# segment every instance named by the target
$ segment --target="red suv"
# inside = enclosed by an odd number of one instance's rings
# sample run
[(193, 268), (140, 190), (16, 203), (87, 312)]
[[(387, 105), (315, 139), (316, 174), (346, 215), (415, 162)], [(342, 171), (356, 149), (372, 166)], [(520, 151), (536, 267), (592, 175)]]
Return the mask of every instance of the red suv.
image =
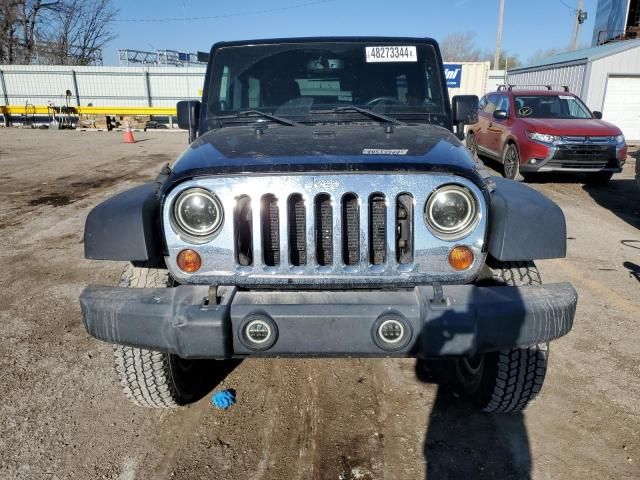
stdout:
[(626, 159), (627, 149), (624, 137), (619, 128), (602, 120), (601, 112), (591, 112), (577, 96), (570, 93), (567, 87), (563, 87), (563, 91), (555, 91), (549, 86), (543, 86), (547, 90), (521, 89), (516, 86), (507, 85), (499, 87), (497, 92), (489, 93), (479, 101), (479, 122), (470, 127), (467, 136), (467, 146), (472, 153), (487, 156), (502, 162), (505, 177), (521, 181), (528, 173), (558, 171), (587, 173), (588, 183), (607, 183), (614, 173), (621, 172)]

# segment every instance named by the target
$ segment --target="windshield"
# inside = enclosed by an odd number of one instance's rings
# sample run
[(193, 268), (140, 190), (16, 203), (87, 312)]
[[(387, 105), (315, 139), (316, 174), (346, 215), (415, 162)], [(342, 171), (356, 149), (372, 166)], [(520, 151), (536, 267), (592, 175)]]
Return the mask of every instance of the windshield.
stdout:
[(222, 47), (215, 52), (210, 80), (206, 110), (207, 125), (250, 109), (300, 121), (319, 121), (316, 116), (324, 113), (323, 121), (330, 121), (326, 117), (329, 113), (343, 121), (345, 116), (355, 117), (360, 121), (371, 121), (372, 117), (368, 117), (354, 109), (340, 108), (354, 106), (403, 120), (414, 119), (443, 124), (447, 121), (440, 70), (434, 48), (429, 44), (407, 45), (319, 42)]
[(547, 118), (570, 119), (588, 119), (593, 118), (591, 114), (587, 108), (578, 98), (571, 95), (525, 95), (523, 96), (516, 96), (514, 100), (516, 115), (521, 118)]

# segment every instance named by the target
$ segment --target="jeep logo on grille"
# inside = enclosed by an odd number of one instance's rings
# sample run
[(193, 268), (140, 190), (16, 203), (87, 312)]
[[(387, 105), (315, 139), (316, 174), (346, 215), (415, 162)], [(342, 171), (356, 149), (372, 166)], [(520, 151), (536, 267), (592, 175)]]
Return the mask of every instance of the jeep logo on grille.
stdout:
[(337, 190), (340, 186), (339, 180), (335, 179), (326, 179), (312, 178), (305, 184), (305, 188), (310, 189), (320, 190), (327, 191), (332, 191)]

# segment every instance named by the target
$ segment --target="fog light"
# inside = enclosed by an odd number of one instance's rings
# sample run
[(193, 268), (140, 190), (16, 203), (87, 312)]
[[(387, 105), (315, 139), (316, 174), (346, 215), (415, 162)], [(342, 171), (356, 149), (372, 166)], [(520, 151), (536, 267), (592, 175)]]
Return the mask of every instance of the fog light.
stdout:
[(240, 341), (247, 347), (252, 350), (256, 350), (260, 351), (269, 349), (274, 345), (278, 337), (278, 327), (271, 317), (266, 312), (258, 311), (250, 314), (245, 317), (239, 326), (238, 332)]
[(455, 246), (451, 251), (448, 258), (449, 262), (453, 269), (460, 271), (468, 269), (473, 264), (474, 260), (474, 255), (470, 248), (465, 246)]
[(270, 325), (266, 322), (262, 320), (252, 320), (246, 325), (245, 329), (245, 333), (248, 339), (257, 344), (263, 344), (269, 341), (272, 335), (272, 331)]
[(402, 324), (398, 321), (389, 319), (383, 322), (378, 329), (378, 334), (383, 341), (393, 344), (399, 342), (403, 338), (404, 334), (404, 328)]
[(536, 158), (532, 158), (529, 163), (534, 165), (538, 163), (538, 160)]
[(190, 249), (186, 249), (179, 252), (177, 259), (177, 264), (179, 268), (183, 271), (187, 273), (193, 273), (199, 270), (201, 266), (201, 258), (199, 254), (195, 251)]
[(402, 350), (408, 346), (412, 337), (412, 330), (411, 325), (403, 315), (397, 312), (387, 312), (379, 316), (373, 324), (371, 331), (372, 338), (374, 342), (380, 349), (391, 352)]

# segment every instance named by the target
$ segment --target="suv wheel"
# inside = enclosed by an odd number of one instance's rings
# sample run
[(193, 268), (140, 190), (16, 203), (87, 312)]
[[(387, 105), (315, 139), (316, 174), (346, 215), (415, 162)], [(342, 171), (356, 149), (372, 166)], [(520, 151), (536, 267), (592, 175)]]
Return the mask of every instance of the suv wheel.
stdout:
[[(212, 360), (189, 360), (180, 358), (176, 355), (121, 345), (114, 345), (115, 372), (126, 395), (134, 404), (144, 407), (157, 408), (169, 408), (187, 404), (197, 401), (209, 392), (220, 379), (220, 371), (227, 370), (231, 363)], [(123, 272), (119, 286), (131, 288), (155, 288), (172, 287), (176, 285), (166, 270), (135, 267), (129, 264)]]
[(503, 177), (518, 181), (522, 181), (524, 179), (520, 172), (520, 159), (517, 147), (513, 144), (507, 144), (503, 152), (502, 160), (503, 164)]
[[(542, 387), (546, 373), (548, 358), (548, 344), (544, 343), (526, 347), (487, 353), (453, 360), (448, 366), (446, 375), (454, 388), (467, 396), (485, 412), (502, 413), (509, 413), (521, 411), (536, 398)], [(533, 262), (497, 262), (490, 266), (494, 278), (493, 283), (498, 285), (511, 286), (542, 284), (539, 273)]]

